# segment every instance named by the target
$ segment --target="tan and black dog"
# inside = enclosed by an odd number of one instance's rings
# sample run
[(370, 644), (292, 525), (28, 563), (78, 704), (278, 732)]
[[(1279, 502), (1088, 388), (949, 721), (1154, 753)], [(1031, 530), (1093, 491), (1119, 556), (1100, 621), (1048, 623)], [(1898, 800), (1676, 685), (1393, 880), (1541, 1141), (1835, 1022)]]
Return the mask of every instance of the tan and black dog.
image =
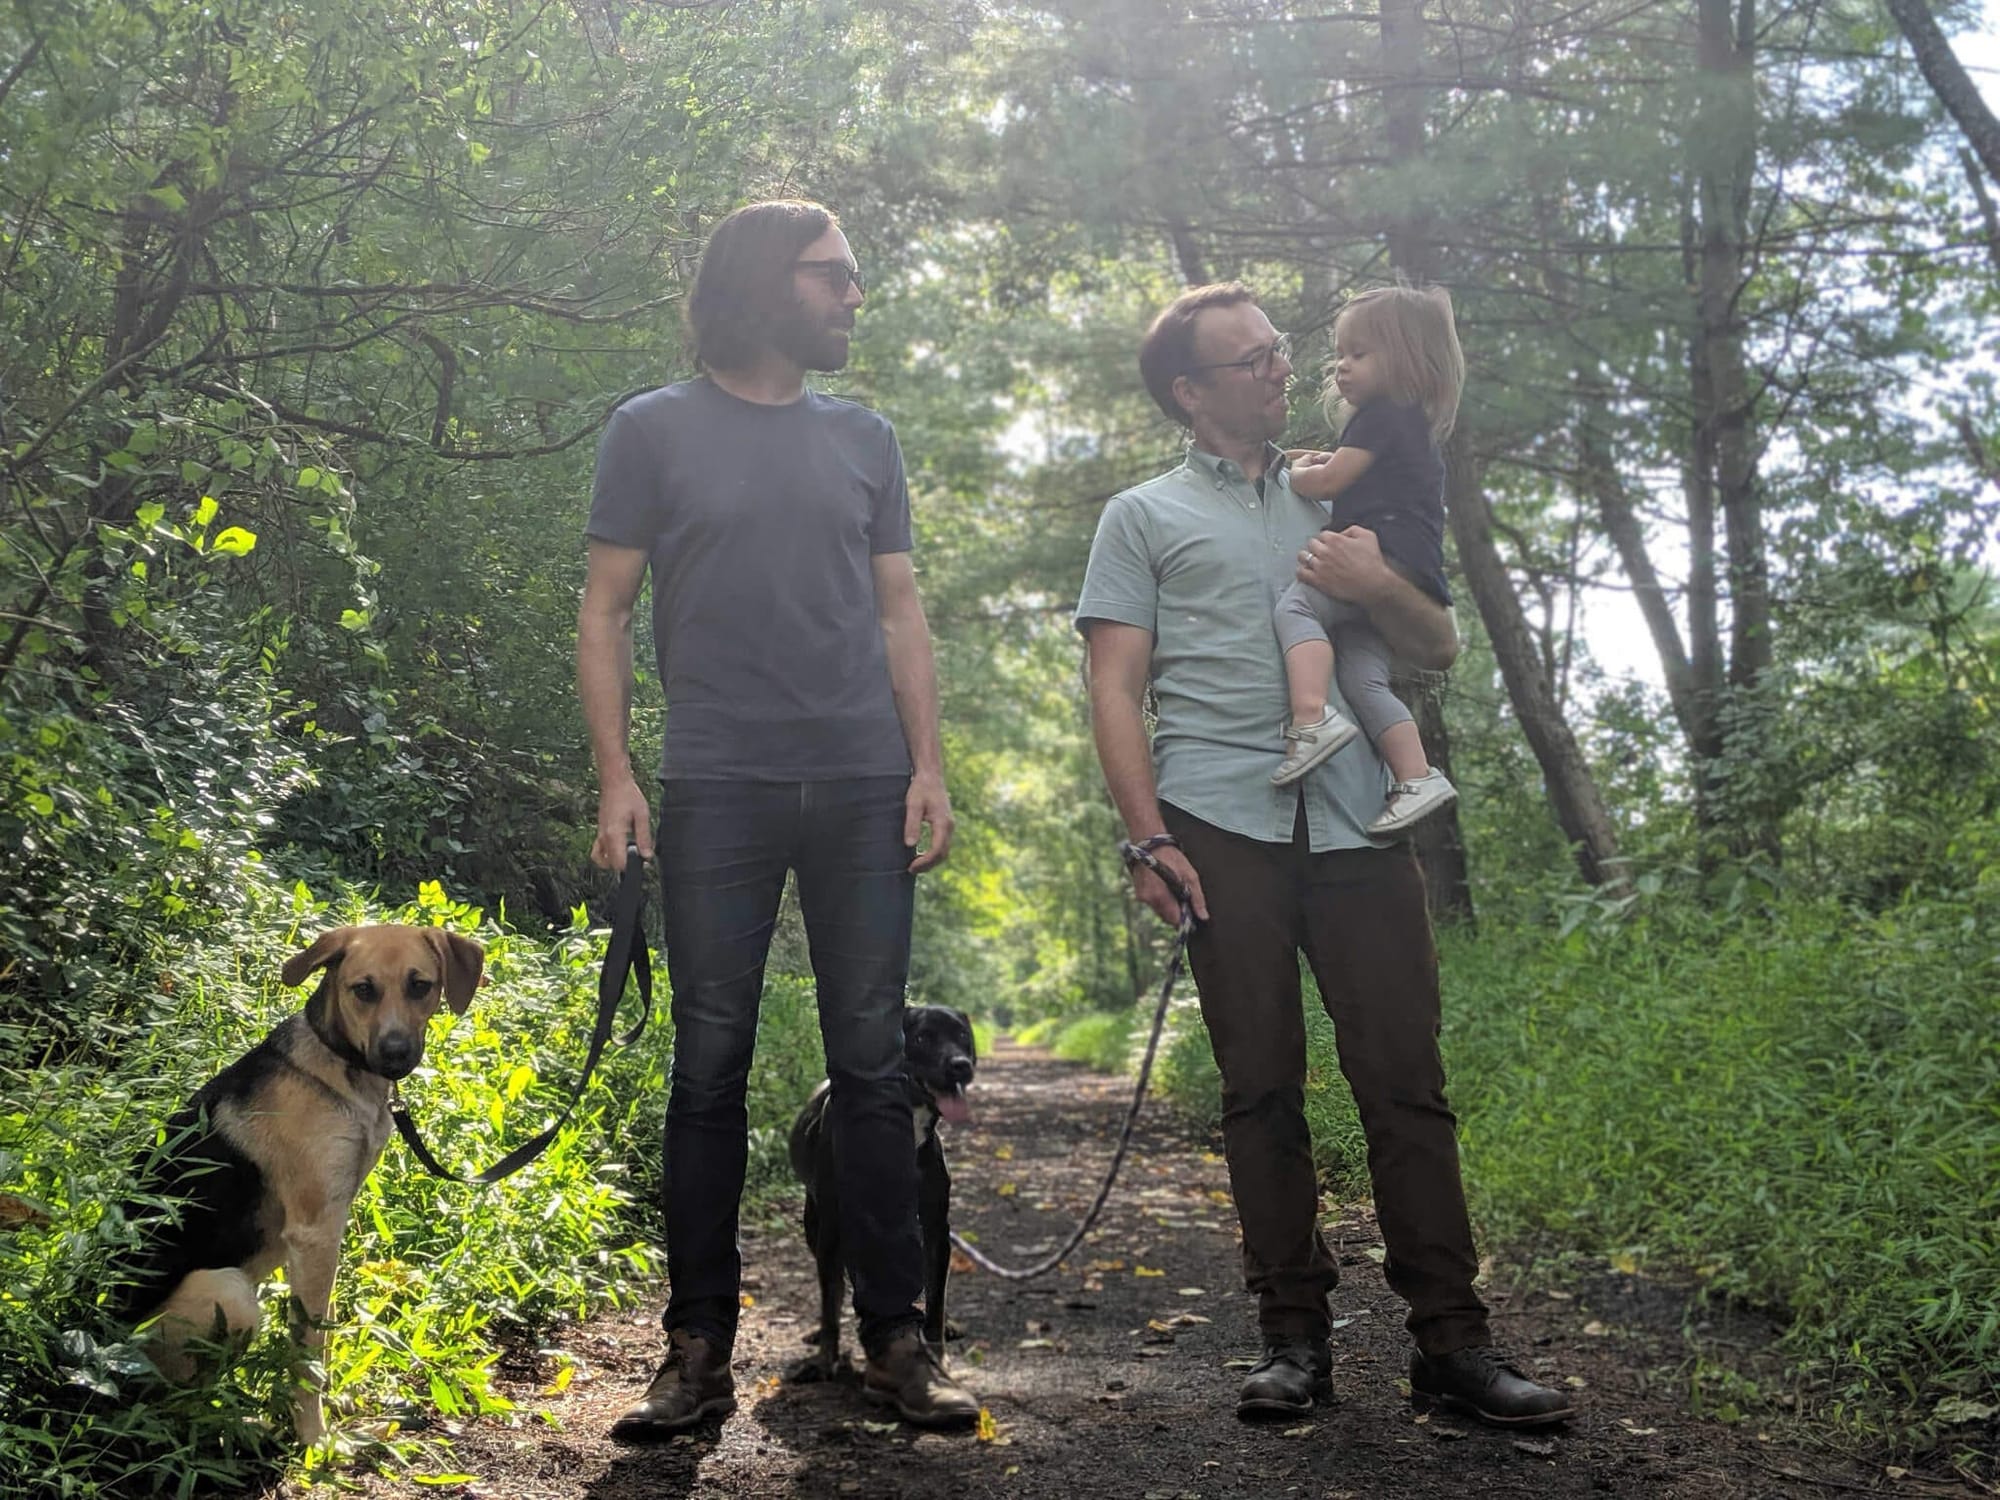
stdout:
[[(129, 1320), (152, 1324), (146, 1339), (155, 1364), (169, 1379), (185, 1381), (194, 1373), (187, 1340), (218, 1333), (245, 1338), (258, 1323), (257, 1285), (277, 1266), (284, 1265), (298, 1335), (312, 1360), (319, 1359), (337, 1264), (351, 1205), (391, 1133), (390, 1089), (421, 1060), (428, 1021), (443, 1001), (462, 1014), (481, 980), (485, 952), (478, 943), (440, 928), (382, 925), (329, 930), (283, 966), (282, 981), (292, 987), (325, 970), (307, 1006), (210, 1081), (165, 1124), (165, 1140), (140, 1166), (140, 1199), (125, 1207), (126, 1218), (142, 1231), (140, 1244), (117, 1270), (111, 1308)], [(325, 1433), (320, 1390), (307, 1379), (293, 1409), (296, 1436), (316, 1443)], [(159, 1200), (180, 1200), (178, 1216)]]
[[(935, 1349), (957, 1333), (945, 1319), (945, 1294), (952, 1250), (949, 1239), (950, 1178), (937, 1128), (940, 1119), (964, 1125), (971, 1119), (965, 1092), (976, 1071), (975, 1041), (968, 1016), (951, 1007), (919, 1005), (905, 1008), (903, 1020), (906, 1078), (919, 1176), (919, 1206), (926, 1302), (923, 1336)], [(828, 1102), (830, 1085), (822, 1082), (798, 1114), (788, 1140), (789, 1162), (807, 1192), (802, 1226), (816, 1262), (821, 1295), (821, 1326), (806, 1339), (818, 1346), (816, 1353), (786, 1372), (791, 1381), (830, 1380), (843, 1369), (839, 1344), (844, 1266)]]

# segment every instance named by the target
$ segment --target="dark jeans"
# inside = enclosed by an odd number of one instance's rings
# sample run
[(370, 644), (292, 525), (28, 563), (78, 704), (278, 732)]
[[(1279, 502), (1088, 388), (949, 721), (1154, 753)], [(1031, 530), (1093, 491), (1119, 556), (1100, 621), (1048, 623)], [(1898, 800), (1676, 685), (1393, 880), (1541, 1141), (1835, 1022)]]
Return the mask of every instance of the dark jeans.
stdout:
[(1339, 1063), (1358, 1104), (1390, 1285), (1411, 1306), (1407, 1324), (1423, 1352), (1434, 1356), (1490, 1341), (1486, 1311), (1471, 1286), (1477, 1270), (1438, 1042), (1440, 1011), (1437, 964), (1420, 869), (1407, 847), (1310, 853), (1302, 814), (1292, 844), (1273, 844), (1227, 833), (1168, 805), (1164, 820), (1200, 876), (1211, 915), (1190, 940), (1188, 956), (1222, 1081), (1225, 1152), (1243, 1237), (1246, 1284), (1259, 1297), (1259, 1320), (1267, 1338), (1325, 1338), (1339, 1269), (1319, 1228), (1317, 1184), (1303, 1104), (1306, 1057), (1298, 955), (1303, 950), (1335, 1027)]
[(764, 968), (787, 871), (794, 871), (815, 977), (831, 1094), (842, 1239), (864, 1346), (872, 1350), (920, 1319), (921, 1251), (911, 1113), (904, 1085), (902, 1014), (910, 949), (914, 888), (903, 832), (906, 776), (801, 783), (671, 780), (664, 782), (658, 844), (675, 1039), (665, 1138), (665, 1210), (670, 1296), (663, 1322), (733, 1344), (741, 1297), (738, 1216), (747, 1158), (746, 1082), (752, 1062)]

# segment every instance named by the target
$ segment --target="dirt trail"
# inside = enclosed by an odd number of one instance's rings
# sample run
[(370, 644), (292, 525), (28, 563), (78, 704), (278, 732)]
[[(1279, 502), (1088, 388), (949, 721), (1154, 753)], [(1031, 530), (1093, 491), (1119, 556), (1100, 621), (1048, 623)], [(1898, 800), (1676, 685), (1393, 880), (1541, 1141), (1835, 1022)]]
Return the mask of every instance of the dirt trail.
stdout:
[[(1382, 1281), (1379, 1238), (1366, 1205), (1330, 1210), (1325, 1221), (1343, 1262), (1334, 1339), (1336, 1404), (1301, 1422), (1249, 1427), (1233, 1416), (1233, 1391), (1257, 1343), (1220, 1156), (1162, 1108), (1148, 1104), (1130, 1163), (1103, 1224), (1064, 1272), (1024, 1286), (962, 1269), (952, 1276), (951, 1312), (966, 1333), (951, 1362), (997, 1423), (995, 1436), (922, 1434), (882, 1420), (853, 1384), (786, 1386), (776, 1376), (800, 1355), (817, 1297), (802, 1240), (790, 1224), (745, 1233), (749, 1296), (735, 1360), (742, 1410), (720, 1428), (651, 1448), (620, 1447), (603, 1436), (613, 1417), (642, 1390), (661, 1349), (655, 1306), (550, 1334), (578, 1368), (561, 1394), (548, 1394), (557, 1360), (525, 1353), (502, 1367), (502, 1385), (521, 1408), (512, 1422), (471, 1423), (458, 1438), (453, 1465), (474, 1482), (428, 1486), (369, 1479), (370, 1495), (459, 1495), (468, 1500), (652, 1500), (656, 1497), (1104, 1496), (1142, 1500), (1247, 1496), (1360, 1497), (1628, 1497), (1632, 1500), (1740, 1500), (1894, 1491), (1880, 1471), (1786, 1448), (1777, 1435), (1690, 1418), (1676, 1400), (1686, 1359), (1676, 1298), (1666, 1318), (1645, 1287), (1611, 1273), (1564, 1296), (1488, 1286), (1499, 1336), (1546, 1379), (1581, 1381), (1582, 1417), (1549, 1438), (1497, 1433), (1442, 1415), (1418, 1416), (1399, 1387), (1408, 1353), (1401, 1306)], [(949, 1136), (958, 1226), (998, 1259), (1021, 1263), (1065, 1233), (1106, 1163), (1130, 1084), (1004, 1044), (979, 1072), (975, 1124)]]

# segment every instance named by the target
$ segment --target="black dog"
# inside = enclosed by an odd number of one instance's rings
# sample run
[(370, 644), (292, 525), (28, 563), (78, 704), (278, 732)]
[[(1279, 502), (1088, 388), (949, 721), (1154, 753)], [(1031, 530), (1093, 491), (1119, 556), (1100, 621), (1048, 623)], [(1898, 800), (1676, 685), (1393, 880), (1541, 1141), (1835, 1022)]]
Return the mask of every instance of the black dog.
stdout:
[[(904, 1046), (919, 1176), (919, 1209), (925, 1272), (925, 1340), (940, 1349), (950, 1331), (945, 1316), (945, 1290), (950, 1261), (949, 1220), (950, 1180), (936, 1126), (941, 1118), (961, 1125), (971, 1118), (964, 1091), (973, 1079), (977, 1060), (970, 1021), (962, 1011), (942, 1006), (911, 1006), (904, 1011)], [(821, 1295), (821, 1326), (807, 1341), (818, 1344), (818, 1352), (789, 1371), (790, 1379), (801, 1381), (831, 1378), (840, 1368), (839, 1330), (844, 1276), (832, 1136), (828, 1114), (829, 1084), (821, 1083), (801, 1109), (789, 1137), (789, 1159), (805, 1190), (804, 1232), (817, 1264)]]

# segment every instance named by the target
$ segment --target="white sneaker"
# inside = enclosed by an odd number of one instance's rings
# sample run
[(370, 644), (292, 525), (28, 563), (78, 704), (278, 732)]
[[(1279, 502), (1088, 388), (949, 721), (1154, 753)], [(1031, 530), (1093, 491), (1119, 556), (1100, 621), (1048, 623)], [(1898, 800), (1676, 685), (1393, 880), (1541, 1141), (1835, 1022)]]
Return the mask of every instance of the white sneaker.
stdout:
[(1272, 785), (1282, 787), (1295, 782), (1353, 740), (1360, 733), (1357, 726), (1329, 705), (1317, 723), (1304, 726), (1288, 726), (1283, 732), (1283, 737), (1290, 747), (1280, 766), (1271, 776)]
[(1390, 788), (1385, 810), (1365, 828), (1369, 836), (1377, 838), (1391, 837), (1405, 832), (1418, 822), (1449, 805), (1457, 799), (1456, 790), (1443, 774), (1432, 766), (1425, 775), (1412, 781), (1395, 782)]

